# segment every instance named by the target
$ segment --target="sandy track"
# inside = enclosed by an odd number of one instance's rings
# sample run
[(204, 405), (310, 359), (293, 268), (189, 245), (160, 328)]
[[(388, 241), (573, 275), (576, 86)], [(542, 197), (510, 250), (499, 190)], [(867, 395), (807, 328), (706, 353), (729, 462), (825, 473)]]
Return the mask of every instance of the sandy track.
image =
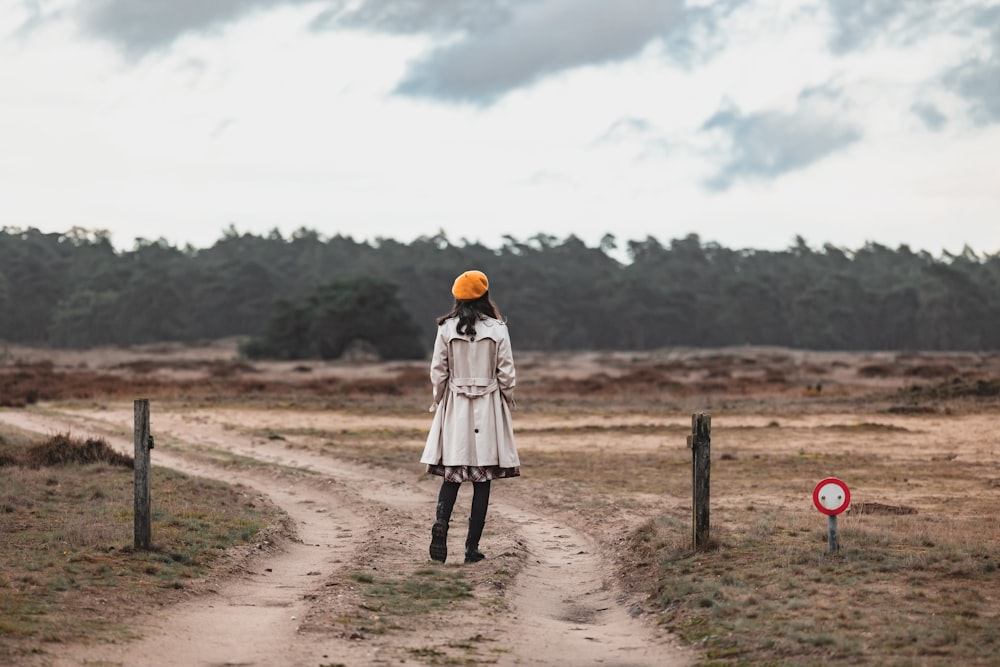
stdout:
[(501, 511), (515, 519), (527, 544), (531, 563), (522, 573), (514, 592), (516, 615), (510, 629), (511, 636), (518, 638), (522, 651), (514, 664), (635, 665), (663, 665), (684, 664), (668, 648), (653, 641), (643, 625), (629, 617), (624, 606), (616, 601), (613, 590), (608, 586), (601, 561), (594, 553), (596, 546), (589, 538), (571, 528), (506, 504)]
[[(142, 638), (129, 644), (71, 648), (50, 662), (56, 667), (96, 664), (166, 666), (187, 665), (318, 665), (327, 652), (319, 638), (300, 635), (297, 621), (308, 612), (308, 600), (324, 575), (328, 575), (349, 557), (356, 543), (354, 536), (367, 529), (363, 517), (351, 511), (332, 488), (321, 491), (307, 485), (290, 486), (263, 473), (234, 472), (198, 463), (156, 447), (154, 463), (194, 475), (247, 486), (265, 494), (288, 514), (295, 526), (298, 539), (254, 562), (252, 570), (235, 580), (227, 581), (204, 597), (182, 603), (154, 616), (138, 619)], [(81, 429), (81, 415), (52, 417), (24, 412), (0, 412), (0, 420), (25, 430), (47, 433)], [(106, 423), (102, 433), (115, 448), (132, 453), (132, 442), (113, 435), (116, 425)], [(88, 428), (106, 420), (101, 416), (84, 420)]]
[[(66, 648), (51, 664), (62, 666), (93, 664), (148, 665), (315, 665), (424, 664), (413, 656), (412, 647), (460, 644), (474, 634), (486, 636), (490, 645), (504, 649), (473, 657), (489, 665), (688, 665), (688, 656), (639, 620), (631, 618), (607, 577), (609, 571), (592, 539), (496, 485), (487, 532), (495, 544), (520, 545), (524, 565), (505, 591), (501, 613), (496, 606), (480, 605), (436, 618), (432, 629), (396, 632), (359, 641), (325, 621), (346, 571), (361, 564), (385, 571), (426, 564), (426, 525), (434, 510), (428, 485), (402, 481), (382, 471), (247, 434), (239, 412), (168, 412), (159, 406), (151, 421), (158, 440), (152, 462), (191, 474), (243, 484), (269, 496), (293, 520), (300, 541), (254, 562), (252, 570), (209, 593), (139, 620), (142, 638), (127, 644)], [(48, 433), (67, 430), (100, 434), (116, 447), (131, 452), (131, 409), (48, 412), (2, 411), (0, 420), (27, 430)], [(313, 471), (312, 482), (293, 485), (261, 469), (222, 469), (183, 453), (194, 444), (268, 463)], [(451, 548), (459, 554), (464, 522), (453, 520)]]

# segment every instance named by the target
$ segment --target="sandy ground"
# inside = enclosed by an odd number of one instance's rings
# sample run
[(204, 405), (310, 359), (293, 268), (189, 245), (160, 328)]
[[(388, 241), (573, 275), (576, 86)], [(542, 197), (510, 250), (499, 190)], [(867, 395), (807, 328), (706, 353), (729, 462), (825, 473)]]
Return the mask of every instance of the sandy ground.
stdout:
[[(335, 410), (253, 407), (188, 408), (170, 401), (154, 403), (152, 429), (157, 438), (153, 465), (247, 486), (270, 497), (292, 519), (297, 537), (252, 559), (242, 573), (180, 603), (135, 616), (138, 639), (130, 643), (56, 646), (38, 663), (58, 666), (130, 665), (410, 665), (443, 664), (665, 666), (693, 664), (698, 657), (657, 626), (639, 600), (618, 588), (614, 574), (628, 556), (612, 552), (618, 539), (648, 517), (690, 515), (690, 487), (686, 480), (655, 494), (620, 494), (601, 511), (568, 511), (543, 500), (544, 486), (530, 477), (495, 482), (483, 547), (490, 559), (477, 565), (452, 564), (473, 584), (475, 600), (421, 616), (383, 634), (351, 631), (341, 619), (359, 611), (360, 594), (351, 577), (362, 571), (376, 577), (404, 575), (429, 566), (427, 545), (438, 485), (416, 463), (422, 443), (414, 443), (414, 466), (402, 470), (365, 466), (309, 446), (309, 432), (427, 430), (428, 413), (363, 415)], [(923, 376), (935, 382), (963, 371), (969, 378), (998, 376), (1000, 354), (820, 353), (748, 348), (719, 351), (678, 350), (638, 356), (626, 353), (520, 355), (518, 364), (528, 395), (540, 379), (616, 378), (630, 372), (638, 361), (685, 383), (692, 393), (676, 392), (662, 413), (600, 408), (592, 399), (587, 410), (520, 412), (514, 417), (523, 459), (535, 452), (595, 453), (609, 446), (639, 455), (674, 447), (678, 467), (688, 455), (683, 444), (692, 411), (707, 408), (713, 413), (713, 518), (739, 526), (769, 507), (816, 516), (808, 490), (768, 474), (768, 462), (792, 453), (825, 474), (852, 467), (852, 503), (874, 502), (913, 507), (924, 517), (950, 517), (980, 526), (983, 538), (999, 545), (1000, 434), (996, 408), (936, 405), (930, 414), (891, 414), (887, 409), (896, 399), (866, 405), (866, 391), (898, 389)], [(0, 410), (0, 422), (44, 434), (68, 431), (102, 436), (120, 450), (132, 453), (132, 402), (95, 400), (74, 408), (53, 404)], [(231, 340), (207, 349), (170, 345), (145, 349), (53, 353), (11, 348), (20, 361), (54, 360), (58, 367), (120, 372), (122, 363), (162, 358), (209, 362), (235, 358)], [(254, 364), (253, 378), (393, 377), (401, 364), (361, 365), (319, 362)], [(760, 472), (760, 479), (727, 479), (726, 457)], [(167, 366), (152, 373), (164, 378), (198, 377), (205, 369)], [(453, 518), (449, 548), (460, 559), (465, 521)], [(256, 464), (222, 467), (205, 455), (206, 447), (217, 458), (224, 453)], [(471, 493), (463, 488), (454, 517), (464, 517)], [(823, 402), (807, 397), (821, 379)], [(279, 468), (311, 474), (277, 474)], [(844, 516), (845, 524), (866, 519)]]
[[(54, 647), (45, 663), (60, 667), (91, 665), (435, 665), (427, 651), (441, 651), (440, 659), (467, 660), (467, 664), (530, 665), (687, 665), (696, 658), (641, 612), (641, 603), (615, 587), (612, 555), (601, 550), (614, 536), (609, 525), (587, 527), (587, 516), (577, 513), (573, 520), (525, 493), (522, 479), (495, 482), (484, 546), (494, 556), (478, 566), (446, 565), (465, 569), (476, 588), (476, 603), (430, 614), (419, 623), (376, 636), (347, 632), (336, 619), (357, 609), (358, 600), (346, 586), (351, 572), (404, 573), (427, 565), (427, 536), (437, 486), (417, 465), (402, 471), (360, 465), (304, 446), (305, 436), (273, 440), (260, 434), (293, 430), (332, 432), (342, 429), (424, 429), (426, 417), (378, 416), (282, 409), (186, 409), (157, 404), (151, 422), (157, 441), (152, 463), (191, 474), (241, 484), (267, 495), (291, 517), (299, 539), (259, 558), (241, 575), (181, 604), (135, 618), (140, 638), (132, 643)], [(923, 514), (982, 520), (982, 492), (995, 498), (1000, 475), (1000, 441), (994, 414), (906, 416), (833, 412), (782, 417), (779, 436), (770, 437), (772, 418), (758, 415), (717, 415), (713, 421), (714, 455), (769, 456), (777, 450), (840, 454), (853, 451), (898, 462), (899, 470), (966, 465), (962, 473), (898, 479), (887, 485), (862, 484), (853, 488), (853, 503), (876, 502), (913, 506)], [(132, 410), (118, 405), (0, 411), (0, 421), (31, 431), (97, 433), (123, 451), (132, 451)], [(545, 429), (585, 425), (622, 426), (655, 424), (670, 433), (686, 427), (686, 419), (640, 415), (560, 417), (523, 414), (518, 425), (533, 434), (521, 442), (526, 452), (562, 447), (585, 453), (601, 446), (602, 433), (569, 439)], [(712, 505), (720, 517), (751, 504), (813, 511), (801, 490), (782, 488), (765, 478), (733, 495), (717, 488)], [(666, 491), (662, 496), (633, 499), (627, 513), (636, 520), (689, 506), (690, 500)], [(221, 468), (192, 453), (205, 447), (254, 460), (264, 465)], [(616, 437), (616, 446), (639, 452), (665, 447), (662, 432)], [(453, 520), (450, 550), (460, 556), (465, 522)], [(300, 477), (273, 474), (280, 467), (308, 470), (314, 474)], [(1000, 527), (993, 518), (980, 525), (1000, 543)], [(490, 575), (502, 567), (513, 574), (501, 584)], [(471, 494), (465, 489), (455, 510), (458, 517)], [(856, 427), (877, 422), (874, 432)]]
[[(290, 543), (279, 553), (258, 559), (244, 575), (177, 606), (136, 618), (141, 638), (131, 643), (54, 648), (49, 662), (56, 667), (82, 665), (327, 665), (425, 665), (412, 652), (438, 646), (455, 659), (463, 657), (454, 650), (474, 638), (486, 648), (474, 654), (475, 664), (522, 665), (686, 665), (692, 656), (646, 619), (629, 616), (630, 603), (608, 578), (613, 569), (604, 559), (594, 539), (518, 496), (517, 479), (495, 482), (484, 546), (508, 546), (508, 558), (519, 571), (497, 602), (478, 592), (481, 604), (464, 605), (452, 612), (437, 613), (416, 629), (360, 638), (343, 632), (343, 626), (324, 622), (338, 613), (337, 593), (347, 572), (367, 565), (380, 572), (403, 572), (428, 563), (426, 552), (436, 488), (415, 470), (406, 475), (355, 464), (247, 434), (247, 429), (299, 419), (326, 428), (350, 428), (352, 417), (338, 414), (310, 415), (231, 410), (166, 412), (158, 408), (151, 421), (158, 443), (152, 453), (154, 466), (166, 466), (195, 475), (243, 484), (267, 495), (293, 519), (299, 541)], [(122, 451), (131, 451), (131, 410), (50, 410), (42, 411), (0, 411), (0, 421), (42, 434), (64, 431), (100, 433)], [(295, 485), (267, 473), (267, 467), (249, 470), (221, 469), (183, 454), (186, 445), (198, 443), (274, 465), (305, 468), (318, 474)], [(453, 519), (450, 549), (460, 557), (464, 527)], [(497, 567), (492, 559), (466, 569)], [(378, 427), (368, 417), (365, 427)], [(414, 429), (426, 425), (415, 418)], [(458, 502), (468, 502), (467, 491)]]

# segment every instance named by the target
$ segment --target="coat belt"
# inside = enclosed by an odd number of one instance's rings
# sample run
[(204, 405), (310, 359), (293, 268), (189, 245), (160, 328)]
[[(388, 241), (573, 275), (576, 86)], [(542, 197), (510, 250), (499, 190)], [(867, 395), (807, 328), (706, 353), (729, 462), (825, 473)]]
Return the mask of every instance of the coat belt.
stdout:
[(499, 388), (498, 382), (496, 378), (450, 378), (449, 385), (452, 391), (470, 398), (476, 398), (488, 395)]

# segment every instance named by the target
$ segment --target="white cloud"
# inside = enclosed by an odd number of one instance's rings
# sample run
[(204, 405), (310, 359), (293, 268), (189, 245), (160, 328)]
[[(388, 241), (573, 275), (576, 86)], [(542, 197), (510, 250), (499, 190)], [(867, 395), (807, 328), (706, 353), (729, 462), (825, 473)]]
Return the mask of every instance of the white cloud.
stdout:
[(857, 22), (828, 2), (696, 2), (528, 0), (341, 0), (196, 3), (117, 0), (26, 3), (0, 0), (0, 14), (12, 37), (0, 41), (0, 193), (3, 223), (61, 231), (74, 226), (110, 229), (119, 246), (138, 236), (209, 245), (229, 223), (250, 232), (311, 227), (321, 232), (409, 239), (444, 228), (450, 237), (499, 242), (503, 235), (575, 234), (594, 244), (609, 230), (621, 239), (688, 235), (738, 247), (784, 247), (799, 233), (815, 244), (859, 245), (869, 238), (891, 246), (999, 249), (1000, 198), (991, 167), (1000, 148), (993, 81), (996, 3), (870, 3), (869, 23)]

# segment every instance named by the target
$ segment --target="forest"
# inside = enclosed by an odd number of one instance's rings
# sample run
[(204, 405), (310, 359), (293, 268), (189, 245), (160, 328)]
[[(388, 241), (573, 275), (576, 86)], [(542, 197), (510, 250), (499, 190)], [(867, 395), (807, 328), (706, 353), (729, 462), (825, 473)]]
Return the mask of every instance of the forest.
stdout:
[(343, 235), (325, 237), (305, 227), (287, 236), (275, 231), (260, 236), (228, 228), (211, 248), (176, 247), (163, 240), (136, 239), (132, 250), (115, 250), (106, 231), (73, 228), (64, 233), (45, 233), (33, 228), (0, 228), (0, 340), (12, 343), (77, 348), (249, 336), (245, 350), (253, 356), (334, 358), (359, 341), (389, 359), (425, 356), (431, 348), (436, 317), (451, 309), (450, 285), (458, 272), (477, 267), (491, 278), (491, 295), (508, 321), (515, 348), (527, 350), (646, 350), (674, 346), (714, 347), (749, 344), (823, 350), (1000, 350), (1000, 255), (931, 253), (869, 243), (860, 248), (810, 247), (800, 236), (785, 250), (730, 249), (692, 235), (664, 242), (653, 237), (621, 241), (609, 234), (594, 248), (572, 235), (562, 239), (542, 233), (523, 240), (507, 236), (499, 247), (448, 239), (443, 232), (404, 243), (386, 238), (360, 242)]

